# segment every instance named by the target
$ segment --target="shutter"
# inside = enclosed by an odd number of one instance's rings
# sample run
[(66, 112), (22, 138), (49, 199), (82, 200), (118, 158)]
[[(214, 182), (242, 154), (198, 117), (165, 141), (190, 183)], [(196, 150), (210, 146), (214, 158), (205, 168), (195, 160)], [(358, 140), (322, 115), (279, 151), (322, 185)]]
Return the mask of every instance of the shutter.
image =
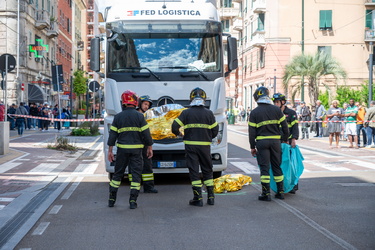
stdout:
[(320, 10), (319, 13), (320, 13), (319, 16), (320, 14), (319, 19), (319, 28), (320, 30), (324, 30), (326, 25), (325, 24), (325, 15), (326, 17), (325, 12), (324, 10)]
[(332, 30), (332, 10), (326, 10), (326, 29)]
[(366, 23), (366, 28), (372, 29), (373, 28), (372, 25), (372, 10), (366, 10), (366, 20), (365, 25)]

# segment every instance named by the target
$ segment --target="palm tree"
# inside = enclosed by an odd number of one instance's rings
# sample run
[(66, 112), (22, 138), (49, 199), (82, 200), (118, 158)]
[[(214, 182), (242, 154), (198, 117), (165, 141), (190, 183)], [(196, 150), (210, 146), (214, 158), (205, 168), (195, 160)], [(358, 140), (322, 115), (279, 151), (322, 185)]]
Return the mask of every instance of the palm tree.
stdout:
[[(291, 91), (293, 101), (297, 93), (300, 93), (301, 89), (301, 81), (295, 81), (291, 82), (292, 78), (298, 76), (302, 78), (302, 75), (307, 80), (308, 88), (308, 94), (314, 106), (319, 94), (319, 81), (320, 77), (325, 76), (331, 75), (336, 79), (341, 78), (345, 79), (347, 74), (336, 59), (332, 58), (331, 56), (324, 52), (318, 52), (314, 55), (299, 55), (294, 57), (290, 63), (286, 65), (283, 78), (283, 84), (286, 90), (290, 89)], [(331, 89), (323, 81), (323, 85), (329, 90)]]

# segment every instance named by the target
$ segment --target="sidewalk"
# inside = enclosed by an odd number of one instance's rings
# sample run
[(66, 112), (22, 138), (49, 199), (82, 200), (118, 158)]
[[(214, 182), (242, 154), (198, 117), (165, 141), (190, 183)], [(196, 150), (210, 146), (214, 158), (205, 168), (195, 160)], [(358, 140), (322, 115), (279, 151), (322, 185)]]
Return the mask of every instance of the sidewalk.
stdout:
[[(73, 137), (69, 136), (71, 130), (61, 130), (60, 132), (52, 128), (47, 131), (31, 130), (26, 130), (21, 138), (16, 131), (10, 131), (9, 153), (5, 155), (0, 155), (0, 225), (5, 225), (5, 220), (10, 218), (20, 210), (25, 202), (29, 201), (45, 187), (57, 178), (59, 174), (67, 169), (73, 168), (74, 162), (88, 150), (93, 146), (98, 147), (97, 141), (103, 137), (101, 136)], [(63, 136), (68, 138), (70, 143), (80, 148), (76, 153), (48, 149), (47, 146), (54, 144), (56, 136)]]
[[(375, 148), (366, 148), (362, 147), (358, 149), (353, 148), (349, 148), (350, 143), (347, 141), (340, 140), (339, 144), (340, 148), (335, 148), (329, 149), (329, 137), (315, 137), (315, 132), (309, 132), (309, 140), (300, 140), (302, 139), (297, 140), (297, 145), (303, 148), (312, 149), (316, 151), (322, 151), (326, 153), (332, 152), (332, 154), (348, 154), (360, 157), (365, 156), (369, 156), (374, 154)], [(248, 126), (246, 122), (239, 122), (232, 125), (228, 125), (228, 130), (239, 132), (239, 133), (248, 135)], [(333, 141), (332, 146), (336, 147), (335, 141)], [(300, 129), (300, 136), (301, 134), (301, 127)], [(250, 150), (250, 145), (249, 148)]]

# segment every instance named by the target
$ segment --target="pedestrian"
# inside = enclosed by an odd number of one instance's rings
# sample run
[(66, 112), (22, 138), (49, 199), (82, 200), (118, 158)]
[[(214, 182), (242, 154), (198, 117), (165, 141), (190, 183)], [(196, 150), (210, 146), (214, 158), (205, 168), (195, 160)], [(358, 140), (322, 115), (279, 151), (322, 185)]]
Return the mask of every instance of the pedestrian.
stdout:
[(248, 121), (250, 116), (251, 110), (250, 106), (249, 108), (248, 106), (246, 113), (246, 118), (247, 116), (246, 121)]
[(45, 119), (43, 119), (41, 120), (41, 124), (42, 126), (40, 130), (41, 131), (48, 131), (48, 130), (50, 123), (50, 112), (49, 108), (48, 103), (44, 103), (44, 107), (43, 105), (41, 112), (41, 117)]
[(323, 118), (325, 114), (326, 111), (323, 105), (322, 105), (320, 100), (317, 100), (316, 103), (316, 111), (315, 115), (316, 127), (316, 136), (313, 137), (322, 137), (323, 135), (323, 128), (322, 124)]
[[(52, 110), (52, 112), (53, 118), (57, 118), (60, 114), (59, 106), (57, 103)], [(58, 129), (59, 131), (58, 126), (58, 125), (60, 122), (53, 120), (54, 129)]]
[(311, 121), (311, 113), (310, 109), (303, 100), (300, 104), (301, 108), (300, 109), (299, 120), (302, 121), (301, 132), (302, 132), (302, 136), (301, 140), (305, 139), (309, 140), (309, 133), (308, 129), (310, 126), (310, 125), (309, 121)]
[[(142, 177), (144, 193), (158, 193), (158, 191), (154, 186), (154, 176), (152, 166), (153, 166), (152, 161), (152, 159), (147, 157), (147, 148), (143, 148), (142, 152), (143, 164)], [(139, 106), (137, 110), (142, 114), (143, 114), (150, 108), (151, 108), (153, 103), (151, 99), (148, 95), (144, 95), (139, 98)], [(131, 182), (132, 178), (132, 174), (130, 173), (129, 173), (129, 179)]]
[[(132, 180), (130, 184), (130, 196), (129, 201), (130, 209), (138, 208), (136, 203), (140, 188), (143, 163), (142, 156), (142, 150), (145, 146), (147, 149), (147, 158), (151, 158), (153, 154), (152, 149), (152, 145), (153, 143), (148, 125), (143, 115), (136, 110), (138, 103), (138, 97), (134, 91), (127, 90), (121, 95), (122, 106), (126, 105), (121, 112), (115, 115), (114, 119), (110, 128), (109, 137), (107, 143), (109, 147), (108, 152), (108, 158), (109, 162), (115, 162), (115, 171), (109, 185), (109, 197), (108, 206), (113, 207), (116, 201), (117, 196), (117, 192), (127, 166), (129, 166), (129, 170), (132, 174)], [(116, 160), (112, 151), (115, 144), (117, 147)]]
[(344, 111), (343, 109), (339, 107), (339, 102), (338, 100), (334, 100), (333, 102), (332, 100), (332, 107), (327, 111), (328, 123), (329, 142), (329, 146), (332, 150), (333, 147), (332, 144), (333, 140), (333, 136), (334, 138), (335, 136), (336, 148), (340, 148), (339, 144), (341, 129), (342, 131), (342, 126), (341, 122)]
[(353, 143), (355, 144), (355, 148), (358, 149), (359, 148), (357, 144), (358, 137), (357, 136), (356, 121), (356, 117), (358, 112), (358, 108), (359, 107), (355, 106), (355, 102), (354, 99), (350, 99), (349, 104), (346, 110), (345, 111), (344, 117), (346, 117), (346, 134), (348, 137), (350, 145), (349, 148), (353, 148)]
[(11, 116), (16, 113), (16, 108), (17, 108), (15, 104), (14, 103), (8, 108), (7, 112), (8, 116), (7, 119), (10, 123), (10, 130), (15, 130), (16, 125), (14, 116)]
[[(202, 186), (206, 185), (208, 194), (207, 205), (214, 205), (214, 193), (213, 168), (211, 154), (211, 147), (212, 139), (216, 137), (218, 133), (218, 125), (212, 111), (204, 107), (207, 95), (203, 89), (197, 87), (190, 92), (190, 108), (182, 111), (179, 117), (174, 120), (172, 124), (172, 132), (177, 136), (183, 136), (183, 140), (185, 145), (186, 163), (188, 168), (194, 196), (189, 202), (190, 205), (203, 207)], [(199, 174), (199, 165), (201, 168), (203, 178), (203, 185)], [(180, 127), (184, 127), (184, 134), (182, 135), (180, 131)]]
[[(346, 122), (343, 122), (342, 131), (341, 133), (342, 137), (343, 140), (346, 141), (348, 140), (346, 133)], [(348, 103), (345, 102), (343, 105), (343, 107), (344, 113), (345, 113), (348, 106)]]
[(264, 201), (271, 201), (270, 190), (270, 175), (269, 170), (271, 165), (277, 188), (277, 192), (274, 198), (284, 199), (283, 173), (280, 167), (281, 161), (281, 147), (280, 138), (283, 143), (287, 143), (289, 135), (288, 125), (285, 117), (280, 108), (272, 104), (272, 101), (269, 96), (269, 91), (266, 87), (262, 86), (256, 89), (253, 96), (258, 105), (250, 114), (249, 125), (249, 140), (252, 155), (257, 158), (258, 165), (260, 166), (260, 177), (262, 188), (262, 192), (258, 199)]
[(367, 145), (367, 139), (366, 130), (363, 124), (366, 112), (366, 104), (362, 102), (362, 106), (359, 102), (356, 102), (355, 105), (356, 106), (358, 107), (358, 111), (356, 119), (357, 120), (356, 127), (358, 141), (357, 142), (357, 146), (360, 147), (360, 135), (362, 132), (363, 142), (363, 147), (366, 147)]
[[(365, 117), (365, 122), (364, 124), (366, 128), (367, 138), (367, 144), (366, 148), (368, 148), (375, 147), (375, 102), (374, 100), (370, 102), (370, 107), (367, 111)], [(373, 146), (372, 144), (373, 142)]]
[[(283, 113), (284, 114), (289, 128), (289, 132), (288, 143), (292, 148), (296, 147), (296, 140), (298, 140), (299, 136), (299, 132), (297, 115), (296, 111), (293, 110), (289, 108), (285, 105), (286, 101), (286, 98), (284, 94), (280, 93), (275, 93), (277, 94), (274, 94), (272, 99), (275, 105), (280, 108)], [(289, 193), (295, 194), (295, 193), (298, 189), (298, 182)], [(282, 129), (281, 132), (282, 134)]]
[[(63, 111), (65, 114), (65, 119), (72, 119), (72, 115), (71, 111), (70, 106), (66, 106), (68, 107), (65, 109), (63, 109)], [(65, 127), (67, 129), (71, 128), (70, 127), (70, 121), (66, 121), (63, 123), (63, 127)]]
[(32, 130), (36, 130), (36, 118), (34, 118), (39, 116), (39, 113), (37, 105), (35, 103), (31, 103), (30, 105), (30, 109), (29, 114), (35, 117), (31, 118), (30, 119), (30, 125)]
[[(18, 135), (22, 136), (24, 131), (25, 123), (25, 117), (16, 116), (16, 122), (18, 130)], [(16, 110), (15, 114), (20, 115), (28, 115), (28, 113), (25, 107), (24, 106), (24, 102), (21, 102), (19, 106)]]
[[(25, 118), (25, 130), (28, 129), (30, 130), (31, 128), (31, 118)], [(27, 111), (28, 114), (30, 114), (30, 106), (25, 103), (24, 102), (24, 106)]]

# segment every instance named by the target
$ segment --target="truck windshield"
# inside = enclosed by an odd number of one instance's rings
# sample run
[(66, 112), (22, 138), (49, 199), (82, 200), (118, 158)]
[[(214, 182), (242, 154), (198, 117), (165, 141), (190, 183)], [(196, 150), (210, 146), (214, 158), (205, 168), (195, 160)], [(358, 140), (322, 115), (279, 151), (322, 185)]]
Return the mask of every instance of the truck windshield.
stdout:
[(114, 73), (129, 72), (146, 73), (150, 71), (140, 68), (146, 68), (156, 73), (161, 72), (186, 72), (190, 71), (211, 72), (220, 72), (222, 69), (221, 61), (222, 61), (220, 37), (219, 34), (201, 33), (113, 33), (108, 40), (108, 72)]

